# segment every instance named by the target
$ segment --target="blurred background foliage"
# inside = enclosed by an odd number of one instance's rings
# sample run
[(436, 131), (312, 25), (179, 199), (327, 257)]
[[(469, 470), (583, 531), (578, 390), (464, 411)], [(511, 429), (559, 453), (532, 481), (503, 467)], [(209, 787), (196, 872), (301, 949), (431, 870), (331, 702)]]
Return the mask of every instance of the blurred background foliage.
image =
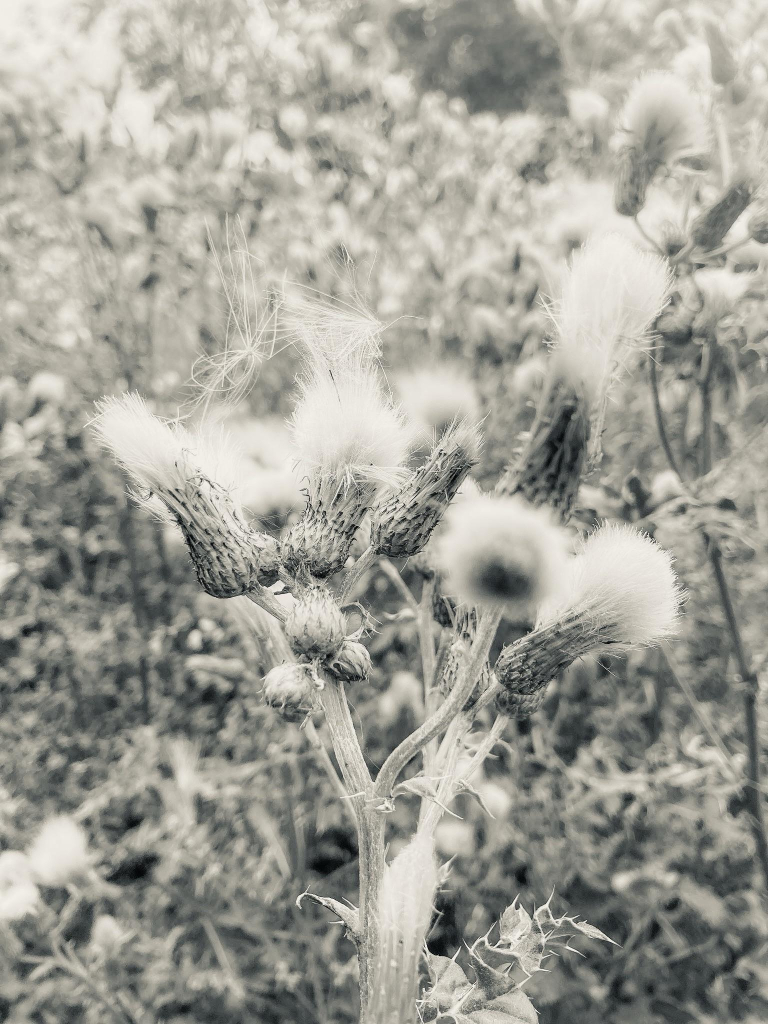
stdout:
[[(69, 812), (88, 829), (96, 872), (90, 884), (47, 893), (47, 912), (17, 924), (0, 921), (0, 1020), (70, 1022), (353, 1021), (354, 951), (322, 911), (293, 903), (302, 890), (353, 895), (356, 865), (355, 834), (302, 731), (275, 718), (260, 700), (261, 649), (227, 606), (200, 595), (179, 539), (130, 507), (122, 479), (84, 431), (95, 397), (137, 387), (164, 413), (190, 412), (191, 378), (217, 384), (224, 397), (239, 397), (241, 379), (217, 377), (222, 349), (239, 350), (246, 313), (268, 359), (241, 361), (259, 377), (249, 398), (229, 404), (227, 423), (244, 452), (246, 505), (266, 527), (278, 532), (301, 505), (284, 421), (298, 360), (262, 318), (285, 280), (369, 307), (385, 324), (385, 367), (412, 415), (436, 426), (470, 393), (486, 420), (480, 482), (491, 483), (531, 419), (545, 355), (546, 317), (537, 298), (552, 294), (559, 264), (594, 229), (612, 227), (642, 238), (612, 212), (609, 125), (629, 82), (642, 68), (675, 66), (691, 76), (701, 72), (700, 7), (654, 0), (351, 2), (300, 0), (99, 0), (29, 5), (13, 0), (0, 60), (0, 847), (18, 850), (48, 813)], [(580, 666), (559, 683), (541, 713), (503, 749), (439, 833), (441, 853), (454, 859), (429, 946), (443, 955), (483, 933), (518, 891), (528, 907), (549, 897), (608, 932), (621, 946), (567, 955), (527, 987), (546, 1024), (653, 1024), (764, 1020), (768, 1011), (767, 927), (742, 795), (744, 752), (738, 688), (692, 517), (713, 512), (672, 504), (645, 387), (632, 380), (609, 417), (603, 470), (581, 492), (580, 523), (611, 516), (640, 522), (674, 551), (690, 596), (683, 641), (670, 650)], [(386, 579), (377, 576), (369, 594), (381, 621), (371, 644), (376, 671), (353, 700), (375, 764), (414, 726), (415, 638)], [(731, 468), (718, 495), (718, 521), (751, 645), (765, 657), (766, 515), (763, 449)], [(715, 422), (743, 437), (766, 422), (766, 304), (761, 255), (745, 265), (760, 270), (736, 320), (736, 350)], [(668, 354), (663, 402), (681, 444), (691, 437), (689, 392), (696, 352), (690, 339)], [(758, 2), (719, 5), (742, 39), (768, 43)], [(752, 63), (742, 126), (765, 119), (768, 91), (764, 64)], [(116, 918), (123, 938), (110, 944), (93, 926), (99, 914)], [(393, 814), (394, 836), (413, 810), (405, 799)]]

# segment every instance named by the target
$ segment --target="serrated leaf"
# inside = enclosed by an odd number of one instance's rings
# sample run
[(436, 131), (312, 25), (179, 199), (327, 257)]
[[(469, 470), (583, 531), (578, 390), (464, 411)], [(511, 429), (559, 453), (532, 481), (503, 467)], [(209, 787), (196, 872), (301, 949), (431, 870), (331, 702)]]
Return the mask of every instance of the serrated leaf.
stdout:
[(360, 939), (361, 933), (360, 918), (358, 909), (342, 904), (331, 898), (322, 897), (309, 892), (304, 892), (297, 897), (296, 904), (300, 910), (304, 899), (307, 899), (330, 910), (345, 924), (348, 937), (356, 941)]
[(451, 1015), (457, 1024), (538, 1024), (538, 1014), (530, 1000), (521, 990), (517, 989), (493, 1000), (485, 1006), (466, 1015), (460, 1013)]
[(454, 958), (444, 957), (427, 952), (427, 960), (432, 986), (425, 994), (424, 1002), (440, 1010), (445, 1010), (459, 1001), (471, 987), (470, 983), (461, 967)]
[(532, 919), (524, 907), (517, 905), (517, 900), (511, 905), (505, 909), (499, 921), (500, 941), (505, 944), (512, 946), (516, 945), (520, 940), (530, 933), (533, 925)]

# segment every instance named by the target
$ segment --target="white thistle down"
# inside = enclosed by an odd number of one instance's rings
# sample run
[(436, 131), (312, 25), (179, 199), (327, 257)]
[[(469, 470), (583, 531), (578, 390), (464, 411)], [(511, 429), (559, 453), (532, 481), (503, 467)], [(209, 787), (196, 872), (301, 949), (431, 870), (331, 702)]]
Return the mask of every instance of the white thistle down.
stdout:
[(667, 262), (658, 256), (642, 251), (620, 234), (610, 233), (589, 240), (574, 256), (563, 284), (560, 302), (549, 310), (555, 333), (553, 360), (556, 371), (567, 379), (571, 385), (583, 390), (593, 410), (595, 443), (599, 444), (609, 390), (625, 370), (634, 352), (648, 346), (648, 330), (665, 303), (673, 280)]
[(234, 496), (237, 464), (225, 433), (200, 430), (194, 435), (179, 423), (169, 424), (150, 413), (140, 395), (128, 394), (118, 398), (107, 398), (98, 404), (99, 413), (91, 425), (99, 442), (110, 451), (139, 489), (138, 502), (155, 511), (161, 502), (165, 510), (164, 516), (176, 521), (183, 533), (201, 585), (212, 596), (223, 598), (245, 593), (256, 585), (275, 583), (279, 570), (278, 546), (274, 539), (253, 530), (244, 521), (240, 507)]
[(686, 83), (675, 75), (664, 71), (651, 71), (639, 78), (631, 87), (619, 119), (619, 126), (623, 144), (635, 150), (651, 166), (671, 166), (683, 162), (696, 162), (706, 153), (709, 143), (709, 132), (699, 101)]
[(537, 628), (568, 619), (578, 619), (584, 632), (593, 636), (595, 646), (609, 646), (612, 651), (651, 646), (675, 634), (678, 624), (682, 596), (672, 564), (672, 556), (646, 534), (628, 525), (605, 524), (592, 533), (585, 541), (581, 550), (570, 562), (562, 596), (557, 600), (548, 602), (540, 611)]
[(556, 525), (547, 509), (530, 507), (522, 498), (482, 495), (460, 501), (448, 510), (445, 529), (436, 543), (437, 560), (445, 578), (445, 591), (467, 605), (482, 607), (500, 607), (511, 617), (525, 618), (536, 612), (539, 605), (556, 594), (567, 563), (568, 540), (565, 531)]
[(21, 920), (28, 915), (36, 913), (40, 900), (40, 893), (34, 879), (32, 867), (26, 854), (15, 850), (7, 850), (0, 853), (0, 922)]
[[(98, 415), (90, 423), (98, 442), (110, 453), (139, 489), (136, 500), (161, 518), (170, 519), (174, 510), (174, 491), (183, 487), (192, 476), (200, 473), (226, 491), (233, 492), (238, 476), (238, 463), (225, 433), (221, 430), (191, 432), (179, 422), (168, 422), (153, 414), (142, 397), (136, 393), (127, 393), (119, 397), (109, 397), (97, 402)], [(163, 508), (148, 498), (153, 494), (163, 502)]]
[(459, 367), (448, 364), (421, 368), (400, 375), (395, 382), (398, 395), (405, 411), (411, 421), (424, 429), (441, 431), (456, 420), (468, 419), (474, 421), (479, 419), (479, 403), (475, 383)]
[(535, 630), (502, 650), (494, 669), (502, 689), (496, 701), (499, 711), (520, 718), (528, 717), (541, 706), (549, 682), (577, 659), (589, 653), (602, 650), (614, 653), (651, 645), (675, 634), (682, 598), (670, 556), (649, 537), (629, 526), (604, 525), (587, 538), (580, 553), (570, 561), (560, 595), (541, 605)]
[(370, 1020), (376, 1024), (399, 1024), (412, 1019), (418, 995), (420, 958), (432, 918), (433, 904), (439, 878), (432, 835), (426, 829), (419, 831), (384, 870), (377, 906), (377, 926), (379, 938), (373, 972)]

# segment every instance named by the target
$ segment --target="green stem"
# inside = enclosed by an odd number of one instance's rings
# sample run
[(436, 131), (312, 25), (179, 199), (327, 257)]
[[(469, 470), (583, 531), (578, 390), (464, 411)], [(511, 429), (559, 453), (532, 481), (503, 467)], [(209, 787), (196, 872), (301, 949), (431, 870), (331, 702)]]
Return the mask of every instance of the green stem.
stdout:
[(424, 746), (446, 728), (463, 708), (476, 684), (488, 655), (501, 618), (501, 611), (486, 611), (480, 618), (476, 636), (468, 653), (467, 659), (452, 690), (439, 709), (397, 747), (387, 758), (378, 775), (374, 788), (375, 798), (389, 799), (399, 773)]

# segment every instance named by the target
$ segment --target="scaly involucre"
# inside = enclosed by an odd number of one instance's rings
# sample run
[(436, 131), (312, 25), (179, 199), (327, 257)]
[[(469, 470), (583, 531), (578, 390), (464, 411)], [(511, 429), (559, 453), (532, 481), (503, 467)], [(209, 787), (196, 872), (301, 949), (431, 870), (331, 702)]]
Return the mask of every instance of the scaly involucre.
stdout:
[(614, 651), (654, 645), (677, 631), (682, 596), (670, 554), (647, 535), (628, 525), (604, 524), (587, 538), (579, 554), (571, 560), (562, 597), (545, 605), (540, 611), (537, 629), (562, 620), (579, 619), (584, 631), (594, 635), (594, 646), (607, 645)]
[(555, 332), (553, 368), (573, 386), (582, 389), (593, 409), (594, 423), (593, 435), (597, 444), (602, 428), (606, 401), (610, 387), (621, 375), (635, 350), (647, 347), (649, 329), (665, 303), (672, 283), (672, 276), (666, 260), (642, 251), (621, 235), (610, 233), (590, 239), (574, 257), (564, 282), (560, 302), (550, 312)]
[(446, 578), (445, 591), (466, 604), (481, 607), (501, 607), (510, 616), (526, 617), (557, 592), (566, 565), (567, 535), (553, 520), (546, 508), (534, 508), (518, 497), (483, 495), (460, 501), (449, 509), (446, 518), (446, 528), (436, 545), (439, 566)]
[(698, 99), (682, 80), (669, 72), (653, 71), (644, 75), (635, 82), (629, 93), (620, 117), (619, 126), (625, 146), (633, 148), (652, 168), (663, 165), (670, 166), (682, 162), (698, 162), (707, 151), (709, 143), (709, 133)]

